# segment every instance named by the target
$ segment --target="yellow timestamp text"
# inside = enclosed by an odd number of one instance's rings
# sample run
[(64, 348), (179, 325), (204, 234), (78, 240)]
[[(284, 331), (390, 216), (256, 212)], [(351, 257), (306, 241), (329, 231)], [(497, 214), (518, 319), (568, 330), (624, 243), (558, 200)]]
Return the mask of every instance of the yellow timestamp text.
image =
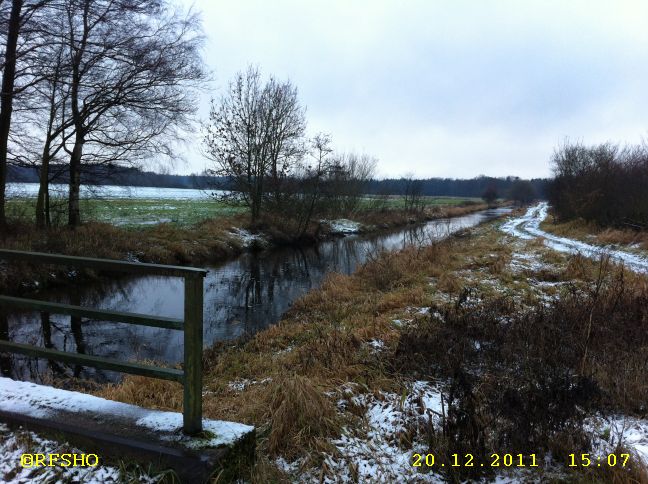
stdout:
[(449, 461), (439, 461), (434, 454), (419, 454), (415, 453), (412, 457), (412, 467), (512, 467), (538, 467), (536, 454), (500, 454), (492, 453), (486, 460), (482, 461), (476, 460), (474, 454), (451, 454)]
[(568, 463), (569, 467), (599, 467), (604, 466), (613, 467), (617, 466), (621, 467), (625, 467), (630, 458), (630, 453), (611, 454), (596, 456), (586, 453), (582, 454), (569, 454), (569, 461)]

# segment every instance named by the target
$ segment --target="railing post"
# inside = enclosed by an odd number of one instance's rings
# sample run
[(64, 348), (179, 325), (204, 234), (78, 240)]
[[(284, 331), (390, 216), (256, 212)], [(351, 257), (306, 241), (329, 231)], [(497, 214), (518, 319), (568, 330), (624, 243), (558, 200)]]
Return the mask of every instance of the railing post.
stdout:
[[(0, 307), (0, 340), (9, 340), (9, 336), (8, 317), (4, 307)], [(3, 356), (0, 349), (0, 376), (9, 377), (11, 372), (11, 361), (9, 353)]]
[(183, 429), (186, 434), (193, 435), (202, 432), (202, 358), (203, 336), (203, 276), (185, 276), (184, 285), (184, 385)]

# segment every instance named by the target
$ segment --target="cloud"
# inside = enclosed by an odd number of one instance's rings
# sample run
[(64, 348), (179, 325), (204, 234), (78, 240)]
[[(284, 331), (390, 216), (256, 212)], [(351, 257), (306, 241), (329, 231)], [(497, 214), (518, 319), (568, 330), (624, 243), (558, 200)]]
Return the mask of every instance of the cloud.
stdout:
[[(648, 15), (648, 4), (640, 1), (428, 1), (273, 0), (201, 1), (195, 5), (201, 9), (209, 42), (205, 58), (214, 72), (216, 94), (234, 73), (252, 63), (281, 78), (289, 78), (299, 87), (301, 100), (307, 105), (310, 130), (331, 132), (337, 148), (363, 150), (380, 158), (381, 173), (391, 176), (412, 172), (421, 175), (472, 177), (482, 173), (495, 175), (548, 176), (548, 160), (554, 146), (566, 136), (589, 142), (612, 140), (638, 142), (646, 132), (645, 115), (648, 109), (648, 33), (643, 24)], [(191, 166), (198, 170), (205, 162), (193, 155)]]

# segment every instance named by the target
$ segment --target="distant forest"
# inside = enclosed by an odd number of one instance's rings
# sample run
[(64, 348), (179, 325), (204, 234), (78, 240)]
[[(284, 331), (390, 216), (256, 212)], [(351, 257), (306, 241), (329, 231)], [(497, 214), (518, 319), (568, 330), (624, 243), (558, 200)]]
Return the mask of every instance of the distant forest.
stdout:
[[(175, 188), (228, 189), (227, 178), (204, 175), (183, 175), (161, 174), (129, 167), (103, 166), (85, 166), (82, 175), (82, 183), (96, 185), (118, 185)], [(514, 183), (521, 179), (512, 176), (499, 178), (480, 176), (472, 179), (430, 178), (421, 180), (421, 195), (432, 196), (480, 197), (491, 187), (496, 190), (498, 197), (507, 197)], [(379, 195), (402, 195), (406, 193), (407, 187), (411, 180), (404, 178), (390, 178), (378, 180), (370, 180), (365, 193)], [(8, 182), (39, 183), (37, 167), (10, 166), (8, 172)], [(68, 184), (67, 173), (67, 165), (51, 167), (52, 183)], [(545, 198), (549, 179), (529, 179), (537, 198)]]
[[(494, 188), (498, 197), (503, 198), (508, 196), (514, 185), (521, 178), (512, 176), (499, 178), (480, 176), (472, 179), (430, 178), (421, 180), (421, 195), (430, 196), (481, 197), (489, 189)], [(405, 178), (393, 179), (373, 180), (369, 182), (368, 193), (373, 194), (394, 194), (401, 195), (405, 194), (407, 185), (412, 182)], [(528, 179), (535, 195), (533, 198), (545, 198), (549, 179)]]
[[(121, 167), (113, 165), (88, 165), (83, 167), (81, 178), (82, 184), (93, 185), (114, 185), (152, 187), (181, 188), (215, 188), (224, 186), (227, 181), (223, 178), (201, 175), (183, 175), (161, 174), (132, 167)], [(14, 166), (9, 165), (7, 182), (39, 183), (38, 167)], [(50, 165), (50, 171), (51, 175), (50, 179), (51, 183), (65, 184), (69, 183), (69, 165)]]

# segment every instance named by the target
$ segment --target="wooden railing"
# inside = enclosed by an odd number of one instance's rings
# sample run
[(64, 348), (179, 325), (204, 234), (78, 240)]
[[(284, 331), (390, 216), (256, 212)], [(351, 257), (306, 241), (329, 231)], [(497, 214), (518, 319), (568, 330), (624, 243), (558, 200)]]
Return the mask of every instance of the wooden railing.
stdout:
[(7, 352), (126, 373), (180, 382), (184, 388), (183, 411), (183, 431), (192, 436), (202, 431), (202, 356), (203, 334), (203, 280), (207, 271), (202, 269), (91, 258), (8, 250), (0, 250), (0, 260), (23, 262), (34, 264), (51, 264), (135, 274), (180, 277), (184, 278), (184, 319), (179, 319), (89, 308), (0, 295), (0, 311), (10, 308), (20, 308), (106, 321), (112, 321), (184, 331), (184, 365), (182, 370), (119, 361), (102, 357), (59, 351), (0, 339), (0, 352)]

